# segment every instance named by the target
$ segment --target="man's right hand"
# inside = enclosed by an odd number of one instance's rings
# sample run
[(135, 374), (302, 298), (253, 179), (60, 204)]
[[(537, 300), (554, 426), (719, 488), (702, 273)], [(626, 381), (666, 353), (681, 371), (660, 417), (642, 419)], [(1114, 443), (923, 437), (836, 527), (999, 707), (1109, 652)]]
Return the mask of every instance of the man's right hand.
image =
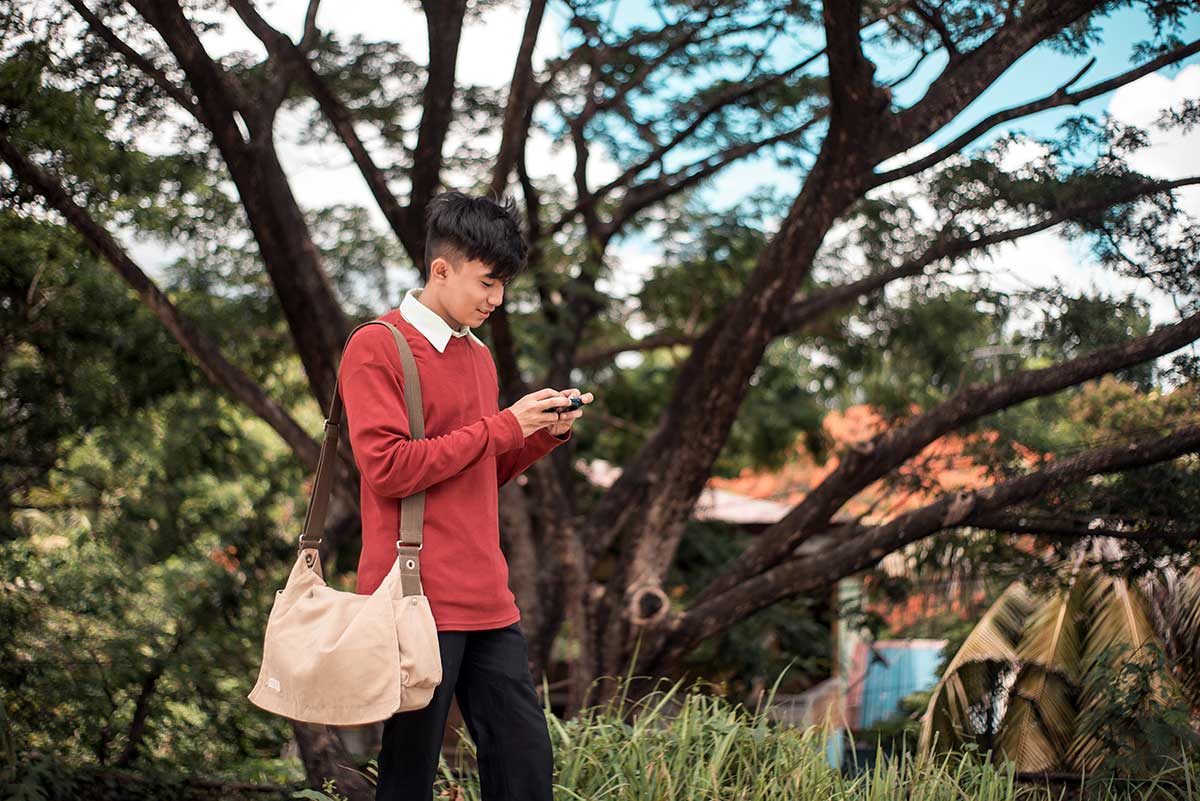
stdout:
[(557, 391), (549, 388), (543, 388), (524, 396), (508, 408), (513, 412), (520, 424), (525, 437), (559, 420), (556, 409), (570, 407), (570, 401)]

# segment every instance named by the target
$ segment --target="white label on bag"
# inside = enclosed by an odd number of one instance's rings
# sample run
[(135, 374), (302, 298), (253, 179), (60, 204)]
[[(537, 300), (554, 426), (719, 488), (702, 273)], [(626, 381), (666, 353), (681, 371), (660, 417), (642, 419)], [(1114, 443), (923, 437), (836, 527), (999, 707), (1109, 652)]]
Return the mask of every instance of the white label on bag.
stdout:
[(276, 691), (281, 693), (281, 687), (280, 683), (278, 679), (273, 677), (269, 678), (267, 684), (268, 688)]

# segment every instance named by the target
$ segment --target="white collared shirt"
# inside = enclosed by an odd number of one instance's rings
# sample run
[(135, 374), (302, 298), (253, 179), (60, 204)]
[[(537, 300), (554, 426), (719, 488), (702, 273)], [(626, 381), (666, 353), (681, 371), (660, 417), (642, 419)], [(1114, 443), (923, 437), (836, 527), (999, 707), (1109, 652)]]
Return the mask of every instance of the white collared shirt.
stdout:
[(481, 346), (487, 346), (471, 332), (470, 327), (465, 324), (458, 330), (452, 329), (441, 316), (420, 302), (419, 297), (424, 288), (412, 288), (407, 291), (399, 308), (401, 315), (429, 340), (432, 345), (440, 352), (444, 352), (451, 336), (459, 337), (468, 336)]

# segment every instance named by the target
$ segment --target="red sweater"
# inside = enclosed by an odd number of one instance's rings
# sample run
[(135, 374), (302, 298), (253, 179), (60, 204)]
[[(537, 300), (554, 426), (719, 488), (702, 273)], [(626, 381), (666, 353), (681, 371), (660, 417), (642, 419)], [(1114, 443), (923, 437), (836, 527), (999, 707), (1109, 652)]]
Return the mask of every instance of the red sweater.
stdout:
[(498, 489), (559, 444), (570, 440), (570, 431), (560, 439), (544, 428), (525, 438), (515, 415), (510, 410), (498, 411), (498, 380), (491, 352), (472, 336), (450, 336), (442, 352), (395, 308), (379, 318), (397, 326), (410, 346), (420, 375), (426, 438), (412, 440), (409, 428), (401, 360), (391, 332), (383, 326), (368, 326), (354, 335), (342, 358), (339, 380), (354, 458), (361, 474), (362, 548), (358, 567), (356, 592), (368, 595), (379, 586), (395, 561), (400, 498), (426, 490), (421, 564), (422, 581), (438, 630), (473, 630), (504, 627), (521, 618), (508, 582), (508, 567), (499, 545)]

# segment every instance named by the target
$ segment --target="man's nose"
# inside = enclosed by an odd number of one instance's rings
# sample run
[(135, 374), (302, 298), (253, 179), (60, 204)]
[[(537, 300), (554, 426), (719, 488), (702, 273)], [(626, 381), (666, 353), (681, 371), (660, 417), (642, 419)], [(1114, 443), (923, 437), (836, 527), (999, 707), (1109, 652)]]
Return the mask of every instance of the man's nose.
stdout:
[(491, 308), (496, 308), (502, 303), (503, 297), (503, 289), (502, 289), (488, 293), (488, 303)]

